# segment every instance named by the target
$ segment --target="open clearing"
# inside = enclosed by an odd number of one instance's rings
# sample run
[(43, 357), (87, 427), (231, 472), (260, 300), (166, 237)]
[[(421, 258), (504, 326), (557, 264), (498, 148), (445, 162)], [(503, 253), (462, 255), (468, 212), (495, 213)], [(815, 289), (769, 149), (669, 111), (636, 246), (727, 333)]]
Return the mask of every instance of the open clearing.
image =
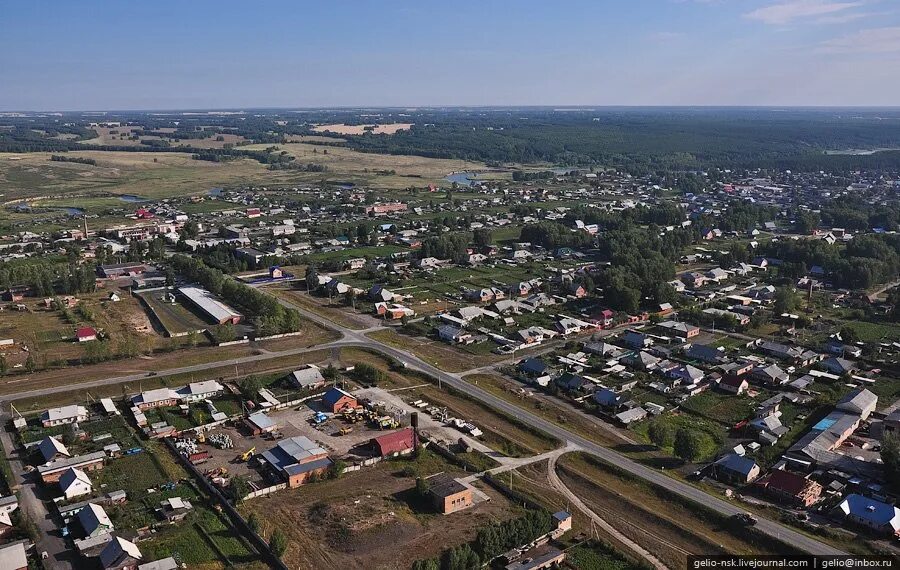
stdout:
[(519, 515), (522, 511), (490, 488), (476, 483), (492, 500), (447, 516), (435, 513), (415, 497), (413, 474), (423, 476), (441, 472), (463, 474), (434, 453), (424, 452), (416, 459), (386, 461), (335, 480), (325, 481), (278, 493), (270, 498), (260, 498), (245, 502), (241, 508), (248, 514), (255, 511), (262, 522), (264, 536), (278, 527), (288, 535), (289, 546), (284, 559), (290, 568), (408, 569), (413, 560), (437, 556), (443, 548), (472, 540), (479, 527)]
[(375, 134), (386, 134), (390, 135), (403, 130), (407, 130), (412, 127), (412, 123), (394, 123), (392, 124), (366, 124), (356, 125), (336, 124), (320, 125), (313, 128), (314, 132), (327, 133), (335, 133), (341, 135), (362, 135), (368, 132)]

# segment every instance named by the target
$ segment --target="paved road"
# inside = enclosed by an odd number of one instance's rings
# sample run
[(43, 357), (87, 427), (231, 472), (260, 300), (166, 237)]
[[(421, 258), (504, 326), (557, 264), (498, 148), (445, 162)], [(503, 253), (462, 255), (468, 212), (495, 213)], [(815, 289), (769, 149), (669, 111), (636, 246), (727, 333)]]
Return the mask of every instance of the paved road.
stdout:
[[(374, 350), (404, 363), (410, 368), (425, 373), (456, 389), (555, 437), (566, 444), (572, 444), (597, 457), (649, 482), (660, 486), (682, 497), (704, 505), (723, 515), (730, 516), (744, 511), (739, 507), (630, 459), (613, 450), (599, 445), (529, 412), (463, 380), (460, 374), (446, 372), (404, 350), (398, 349), (366, 336), (364, 331), (356, 331), (325, 320), (319, 315), (279, 298), (279, 302), (285, 306), (297, 310), (307, 318), (331, 329), (342, 335), (339, 340), (314, 347), (281, 351), (161, 371), (160, 374), (176, 374), (204, 370), (214, 366), (227, 366), (259, 361), (331, 348), (356, 347)], [(796, 531), (761, 517), (756, 529), (810, 554), (837, 555), (845, 553)], [(19, 392), (5, 399), (14, 399), (41, 396), (73, 390), (73, 385)], [(147, 375), (139, 374), (89, 382), (77, 387), (84, 388), (138, 381)]]
[[(24, 474), (24, 463), (19, 456), (18, 452), (14, 452), (15, 447), (9, 433), (4, 429), (0, 429), (0, 441), (5, 451), (15, 478), (22, 483), (19, 489), (19, 506), (40, 529), (40, 537), (36, 544), (36, 549), (39, 553), (44, 551), (48, 552), (48, 559), (44, 561), (46, 566), (55, 570), (69, 570), (73, 567), (71, 560), (73, 553), (69, 550), (64, 540), (60, 535), (55, 522), (48, 511), (44, 502), (36, 495), (39, 490), (37, 485), (32, 479), (33, 475)], [(0, 415), (0, 425), (7, 425), (10, 418), (5, 415)], [(10, 481), (11, 486), (15, 483)]]

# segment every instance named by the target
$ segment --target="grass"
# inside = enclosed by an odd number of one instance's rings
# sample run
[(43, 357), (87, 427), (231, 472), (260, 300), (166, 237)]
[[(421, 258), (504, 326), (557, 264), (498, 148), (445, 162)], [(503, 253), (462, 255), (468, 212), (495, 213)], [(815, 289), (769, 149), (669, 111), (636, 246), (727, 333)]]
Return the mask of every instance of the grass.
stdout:
[(494, 354), (488, 351), (465, 350), (466, 347), (453, 347), (442, 342), (430, 339), (424, 340), (399, 334), (393, 330), (386, 329), (368, 333), (367, 336), (389, 345), (414, 352), (418, 357), (435, 366), (450, 372), (461, 372), (495, 363), (503, 360), (503, 356)]
[(707, 390), (688, 399), (681, 404), (682, 409), (692, 412), (712, 421), (718, 422), (730, 427), (751, 416), (754, 410), (753, 400), (748, 397), (725, 394), (711, 390)]

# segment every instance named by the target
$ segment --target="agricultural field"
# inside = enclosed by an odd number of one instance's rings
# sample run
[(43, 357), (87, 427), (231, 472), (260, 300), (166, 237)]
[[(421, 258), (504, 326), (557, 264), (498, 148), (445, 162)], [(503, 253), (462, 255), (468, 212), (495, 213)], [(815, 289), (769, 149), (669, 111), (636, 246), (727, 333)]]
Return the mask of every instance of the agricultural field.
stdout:
[(358, 472), (346, 474), (338, 479), (323, 481), (279, 493), (271, 497), (248, 500), (240, 507), (248, 517), (253, 514), (262, 521), (262, 532), (265, 537), (278, 528), (288, 535), (289, 546), (284, 560), (291, 568), (408, 569), (412, 560), (438, 555), (444, 547), (473, 540), (477, 527), (517, 516), (522, 510), (488, 487), (476, 483), (491, 499), (464, 511), (445, 516), (435, 512), (416, 497), (414, 491), (415, 477), (442, 472), (462, 475), (461, 471), (435, 454), (426, 451), (417, 458), (382, 462)]
[(410, 123), (394, 123), (390, 124), (355, 125), (337, 124), (318, 125), (312, 129), (316, 132), (325, 133), (335, 133), (339, 135), (362, 135), (368, 132), (375, 134), (393, 134), (399, 131), (407, 130), (413, 125)]

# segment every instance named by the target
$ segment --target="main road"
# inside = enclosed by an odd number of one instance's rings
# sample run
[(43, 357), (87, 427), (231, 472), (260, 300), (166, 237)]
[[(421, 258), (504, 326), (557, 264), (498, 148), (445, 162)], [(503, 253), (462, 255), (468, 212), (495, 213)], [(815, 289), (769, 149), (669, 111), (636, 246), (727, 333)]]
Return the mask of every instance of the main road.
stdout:
[[(265, 353), (257, 355), (159, 371), (160, 376), (201, 371), (213, 367), (237, 365), (338, 347), (355, 347), (373, 350), (402, 362), (409, 368), (424, 373), (458, 390), (555, 437), (568, 446), (574, 446), (622, 469), (633, 475), (725, 516), (734, 515), (745, 511), (738, 506), (637, 462), (615, 451), (588, 440), (463, 380), (463, 375), (444, 371), (425, 361), (408, 351), (399, 349), (365, 335), (373, 329), (353, 330), (328, 320), (315, 313), (279, 298), (283, 305), (296, 310), (309, 319), (335, 331), (342, 336), (338, 340), (313, 347)], [(842, 555), (846, 553), (771, 520), (761, 517), (755, 528), (765, 534), (810, 554), (823, 555)], [(69, 385), (21, 392), (3, 398), (8, 400), (43, 396), (73, 390), (76, 386)], [(146, 373), (112, 378), (80, 384), (76, 388), (85, 388), (138, 381), (146, 377)]]

